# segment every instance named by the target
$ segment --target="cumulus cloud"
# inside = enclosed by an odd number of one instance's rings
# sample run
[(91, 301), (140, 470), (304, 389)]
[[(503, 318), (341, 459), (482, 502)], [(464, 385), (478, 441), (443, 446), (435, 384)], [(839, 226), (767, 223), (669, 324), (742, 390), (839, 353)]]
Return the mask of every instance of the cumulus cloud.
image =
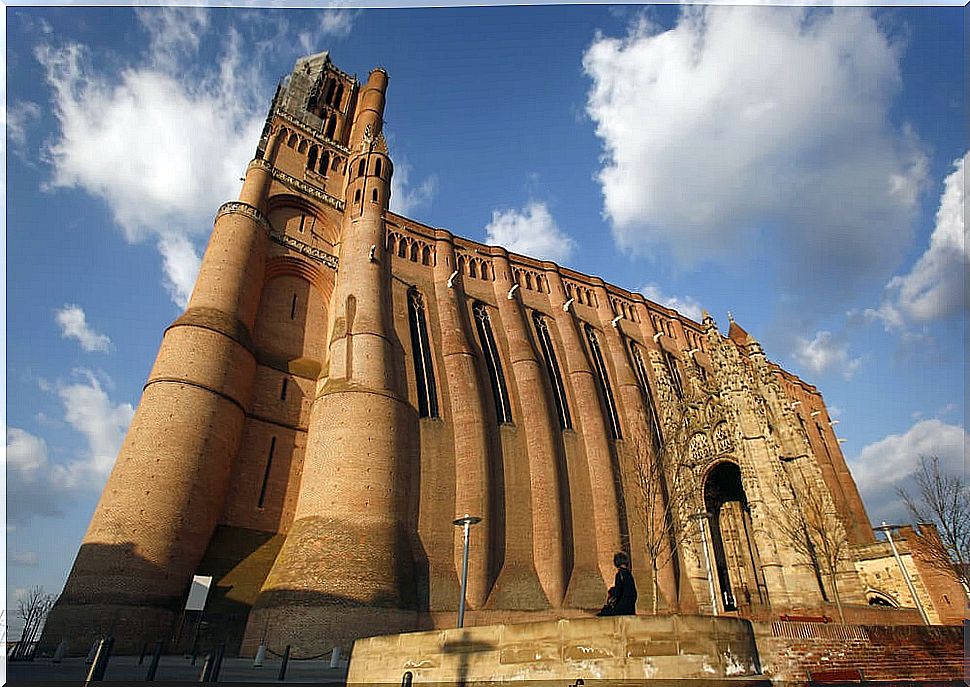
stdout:
[(89, 352), (109, 352), (112, 346), (110, 338), (103, 334), (98, 333), (87, 324), (84, 310), (78, 305), (67, 304), (55, 312), (55, 320), (60, 327), (62, 337), (76, 339), (80, 344), (83, 350)]
[(870, 12), (862, 9), (808, 10), (803, 8), (683, 7), (676, 26), (664, 32), (640, 17), (623, 38), (598, 36), (585, 53), (582, 66), (592, 81), (586, 108), (604, 148), (604, 164), (597, 174), (616, 243), (634, 253), (651, 254), (660, 245), (683, 264), (753, 255), (755, 246), (780, 252), (781, 278), (795, 288), (811, 284), (813, 302), (851, 293), (852, 287), (888, 270), (909, 240), (919, 193), (925, 182), (926, 157), (911, 130), (894, 128), (887, 114), (901, 86), (899, 48), (884, 34)]
[(390, 209), (397, 214), (407, 215), (417, 209), (426, 208), (430, 205), (436, 194), (438, 181), (436, 175), (432, 174), (427, 177), (417, 186), (411, 186), (410, 181), (411, 166), (403, 160), (395, 163), (391, 183)]
[(861, 367), (862, 359), (850, 357), (848, 343), (838, 340), (830, 331), (818, 331), (812, 340), (799, 337), (794, 350), (793, 355), (798, 364), (815, 374), (820, 375), (832, 372), (836, 372), (842, 375), (844, 379), (850, 380)]
[(78, 494), (95, 492), (102, 488), (112, 466), (134, 412), (130, 403), (113, 403), (95, 375), (88, 370), (78, 369), (72, 382), (59, 382), (52, 389), (63, 404), (65, 421), (85, 439), (85, 446), (79, 453), (65, 462), (52, 460), (45, 440), (20, 428), (8, 427), (6, 437), (8, 502), (8, 519), (15, 524), (23, 524), (34, 516), (62, 516), (61, 505), (74, 499)]
[(563, 263), (569, 260), (575, 245), (574, 240), (561, 231), (544, 202), (530, 201), (521, 211), (513, 209), (493, 211), (491, 222), (486, 227), (486, 243), (503, 246), (510, 251), (535, 258)]
[(187, 272), (198, 261), (190, 259), (194, 241), (208, 234), (216, 207), (238, 194), (238, 177), (253, 153), (265, 116), (255, 91), (261, 82), (258, 66), (241, 54), (241, 38), (233, 28), (222, 33), (222, 50), (214, 64), (204, 60), (202, 71), (188, 64), (210, 29), (206, 9), (144, 8), (138, 14), (149, 37), (149, 51), (141, 61), (118, 70), (102, 71), (95, 67), (88, 50), (82, 44), (41, 44), (34, 53), (45, 70), (59, 129), (44, 151), (53, 171), (47, 188), (78, 188), (105, 201), (130, 243), (153, 239), (162, 253), (168, 289), (180, 306), (195, 275)]
[(917, 467), (920, 456), (939, 456), (942, 468), (953, 474), (965, 475), (964, 451), (969, 437), (963, 427), (946, 423), (938, 419), (929, 419), (916, 422), (904, 434), (893, 434), (868, 445), (855, 457), (849, 460), (850, 469), (858, 485), (870, 516), (876, 522), (884, 521), (910, 522), (911, 516), (895, 492), (897, 487), (908, 488), (912, 482), (911, 478)]
[(968, 303), (966, 276), (970, 261), (966, 238), (965, 209), (966, 197), (964, 174), (968, 153), (953, 163), (954, 170), (946, 177), (937, 212), (929, 246), (907, 274), (895, 277), (887, 284), (885, 297), (879, 309), (866, 309), (865, 314), (868, 319), (881, 321), (887, 329), (896, 329), (911, 323), (924, 323), (966, 310)]
[(673, 309), (686, 316), (698, 322), (701, 322), (702, 312), (702, 308), (699, 302), (692, 297), (688, 296), (673, 296), (664, 294), (656, 283), (651, 283), (640, 288), (640, 292), (648, 299), (663, 306)]

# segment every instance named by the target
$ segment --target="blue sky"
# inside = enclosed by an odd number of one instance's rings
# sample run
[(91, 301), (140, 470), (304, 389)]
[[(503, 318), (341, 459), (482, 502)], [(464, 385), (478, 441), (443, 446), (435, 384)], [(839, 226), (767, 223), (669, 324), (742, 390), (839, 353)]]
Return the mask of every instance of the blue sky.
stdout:
[(433, 9), (327, 10), (19, 7), (7, 8), (7, 608), (21, 590), (35, 584), (60, 592), (166, 327), (184, 306), (217, 206), (235, 196), (277, 82), (302, 54), (329, 49), (338, 67), (362, 76), (379, 64), (390, 72), (386, 130), (396, 168), (393, 207), (418, 220), (594, 274), (695, 316), (706, 307), (725, 330), (729, 309), (775, 361), (822, 389), (873, 520), (905, 518), (892, 490), (906, 481), (919, 454), (939, 454), (952, 471), (965, 471), (964, 322), (967, 307), (963, 164), (966, 155), (963, 8), (857, 9), (542, 6)]

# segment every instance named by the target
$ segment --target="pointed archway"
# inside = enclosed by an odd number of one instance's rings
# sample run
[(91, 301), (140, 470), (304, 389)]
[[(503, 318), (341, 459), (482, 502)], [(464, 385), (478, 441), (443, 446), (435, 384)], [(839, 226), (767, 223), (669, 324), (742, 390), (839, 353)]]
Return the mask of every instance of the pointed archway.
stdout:
[(715, 464), (708, 472), (704, 482), (704, 496), (706, 509), (711, 515), (710, 523), (714, 573), (723, 610), (746, 612), (755, 606), (764, 606), (768, 604), (767, 588), (764, 581), (757, 546), (752, 536), (753, 528), (747, 497), (742, 484), (740, 468), (734, 461), (724, 460)]

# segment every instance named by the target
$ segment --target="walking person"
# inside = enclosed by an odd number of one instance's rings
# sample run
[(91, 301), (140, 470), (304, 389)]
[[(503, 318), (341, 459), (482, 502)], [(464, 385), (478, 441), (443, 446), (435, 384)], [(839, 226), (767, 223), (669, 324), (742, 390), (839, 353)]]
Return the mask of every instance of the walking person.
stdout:
[(637, 591), (635, 583), (630, 567), (630, 558), (625, 552), (617, 552), (612, 559), (617, 570), (613, 587), (609, 588), (607, 602), (597, 615), (602, 616), (625, 615), (635, 615), (635, 611), (637, 596)]

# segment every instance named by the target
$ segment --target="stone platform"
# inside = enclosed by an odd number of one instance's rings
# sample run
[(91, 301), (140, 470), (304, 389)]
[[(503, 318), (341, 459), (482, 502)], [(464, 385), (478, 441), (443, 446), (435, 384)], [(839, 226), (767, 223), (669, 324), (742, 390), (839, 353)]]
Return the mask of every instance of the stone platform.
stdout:
[(762, 675), (751, 623), (735, 618), (695, 616), (625, 616), (600, 618), (596, 617), (418, 632), (361, 639), (354, 643), (347, 678), (347, 686), (400, 685), (405, 672), (411, 672), (414, 685), (472, 685), (499, 682), (526, 682), (532, 685), (571, 685), (579, 679), (596, 684), (642, 682), (679, 684), (729, 685), (771, 685)]

